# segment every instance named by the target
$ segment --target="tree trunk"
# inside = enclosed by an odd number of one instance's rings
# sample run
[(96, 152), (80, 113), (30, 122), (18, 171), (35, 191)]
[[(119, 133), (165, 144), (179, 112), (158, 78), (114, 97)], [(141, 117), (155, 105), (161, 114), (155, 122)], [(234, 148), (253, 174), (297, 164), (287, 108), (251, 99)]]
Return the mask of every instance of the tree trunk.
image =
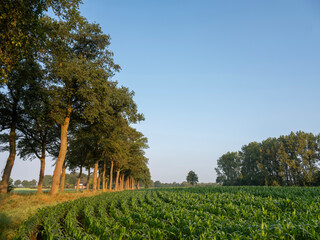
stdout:
[(102, 178), (102, 185), (103, 191), (106, 191), (106, 160), (104, 159), (103, 169)]
[(126, 183), (126, 189), (129, 189), (130, 187), (130, 176), (127, 176)]
[(121, 174), (120, 177), (120, 181), (119, 190), (123, 191), (121, 190), (123, 190), (124, 178), (124, 174)]
[(116, 175), (115, 190), (118, 191), (119, 189), (119, 180), (120, 170), (118, 170), (116, 171)]
[(132, 178), (133, 177), (129, 176), (129, 189), (132, 189)]
[(99, 169), (99, 172), (97, 186), (97, 190), (100, 190), (101, 178), (101, 169)]
[(111, 161), (110, 174), (109, 191), (110, 190), (112, 190), (112, 186), (113, 176), (113, 165), (114, 165), (113, 161)]
[(79, 191), (80, 182), (82, 173), (82, 165), (80, 168), (80, 171), (77, 182), (76, 191)]
[(99, 160), (97, 160), (94, 165), (93, 180), (93, 191), (95, 192), (97, 189), (97, 175)]
[(38, 193), (42, 193), (43, 183), (45, 168), (45, 159), (43, 156), (40, 160), (41, 164), (39, 178), (37, 190)]
[(134, 189), (135, 185), (135, 181), (133, 177), (132, 178), (132, 189)]
[(44, 176), (45, 170), (45, 158), (46, 142), (46, 137), (42, 143), (42, 149), (40, 161), (41, 163), (39, 178), (37, 191), (38, 193), (42, 193), (43, 183)]
[(12, 168), (14, 164), (16, 153), (16, 123), (13, 119), (11, 126), (11, 128), (9, 138), (9, 148), (10, 150), (6, 165), (3, 171), (2, 182), (1, 180), (0, 187), (0, 194), (5, 193), (7, 193), (7, 190)]
[(125, 190), (128, 189), (128, 177), (126, 177), (125, 180), (125, 187), (124, 188)]
[(131, 176), (129, 176), (128, 179), (128, 189), (131, 189)]
[(139, 181), (137, 184), (137, 189), (139, 189)]
[(60, 144), (60, 148), (58, 157), (53, 175), (51, 190), (50, 194), (53, 195), (57, 194), (59, 189), (60, 176), (61, 174), (62, 168), (65, 158), (67, 151), (67, 132), (70, 121), (70, 115), (72, 111), (72, 109), (70, 105), (68, 108), (68, 113), (63, 125), (61, 125)]
[(90, 183), (90, 166), (88, 169), (87, 182), (87, 186), (86, 191), (89, 191)]
[(64, 163), (62, 169), (61, 181), (60, 188), (60, 192), (63, 192), (64, 191), (65, 181), (65, 176), (66, 172), (65, 174), (66, 169), (65, 162)]
[(109, 179), (107, 175), (105, 179), (106, 183), (105, 190), (106, 192), (108, 189)]

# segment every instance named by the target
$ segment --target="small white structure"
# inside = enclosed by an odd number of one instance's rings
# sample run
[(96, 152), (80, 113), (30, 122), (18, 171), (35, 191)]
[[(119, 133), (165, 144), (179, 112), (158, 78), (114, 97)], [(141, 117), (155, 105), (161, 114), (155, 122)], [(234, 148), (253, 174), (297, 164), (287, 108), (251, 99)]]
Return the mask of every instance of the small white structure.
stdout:
[[(80, 183), (79, 185), (79, 189), (86, 189), (86, 186), (84, 184)], [(75, 186), (75, 190), (76, 188), (78, 186)]]

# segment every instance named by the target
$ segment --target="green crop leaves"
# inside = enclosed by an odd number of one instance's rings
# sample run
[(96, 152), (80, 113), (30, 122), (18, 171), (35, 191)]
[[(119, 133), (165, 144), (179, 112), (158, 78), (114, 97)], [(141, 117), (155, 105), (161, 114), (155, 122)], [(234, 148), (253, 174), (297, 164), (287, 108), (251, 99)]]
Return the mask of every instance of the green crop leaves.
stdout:
[(20, 226), (19, 232), (15, 239), (29, 239), (37, 236), (43, 239), (320, 239), (320, 188), (303, 188), (255, 187), (199, 187), (190, 188), (130, 191), (108, 193), (89, 198), (85, 198), (41, 210)]

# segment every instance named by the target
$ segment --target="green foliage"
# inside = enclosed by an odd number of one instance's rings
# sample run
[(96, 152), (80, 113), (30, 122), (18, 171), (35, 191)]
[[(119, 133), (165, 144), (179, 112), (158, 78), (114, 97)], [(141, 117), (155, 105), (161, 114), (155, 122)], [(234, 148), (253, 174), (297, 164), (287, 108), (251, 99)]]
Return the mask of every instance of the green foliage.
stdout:
[(21, 185), (21, 180), (17, 179), (19, 180), (14, 181), (14, 186), (17, 187), (20, 185)]
[(198, 182), (198, 178), (197, 174), (193, 171), (190, 171), (187, 176), (186, 178), (187, 182), (191, 184), (192, 185), (197, 184)]
[(10, 178), (8, 184), (7, 191), (8, 193), (14, 190), (15, 187), (13, 183), (13, 179)]
[(50, 51), (45, 52), (46, 55), (44, 63), (46, 69), (50, 74), (47, 79), (47, 84), (50, 94), (52, 116), (59, 125), (63, 125), (66, 118), (72, 115), (71, 119), (81, 119), (92, 123), (98, 119), (104, 121), (108, 118), (108, 114), (113, 110), (111, 107), (111, 98), (116, 88), (116, 83), (109, 79), (121, 68), (113, 62), (113, 53), (108, 50), (110, 42), (110, 37), (102, 32), (99, 24), (90, 24), (83, 18), (79, 16), (75, 16), (70, 18), (67, 22), (57, 21), (53, 19), (47, 18), (47, 23), (51, 32), (48, 38), (48, 43)]
[[(79, 173), (70, 173), (65, 175), (65, 188), (74, 188), (75, 185), (77, 180), (78, 174)], [(52, 181), (52, 175), (45, 175), (44, 178), (43, 182), (43, 186), (48, 188), (51, 187)], [(86, 174), (83, 174), (83, 177), (86, 177)]]
[(148, 239), (319, 239), (320, 228), (318, 221), (320, 210), (319, 204), (320, 188), (276, 187), (193, 187), (191, 188), (179, 188), (116, 192), (103, 194), (93, 197), (80, 199), (40, 210), (37, 214), (31, 217), (21, 225), (18, 233), (14, 239), (31, 239), (35, 237), (49, 239)]
[(26, 180), (23, 180), (21, 183), (24, 188), (36, 187), (37, 183), (38, 182), (34, 179), (30, 181)]
[(43, 184), (44, 187), (50, 187), (52, 183), (52, 176), (50, 175), (44, 175)]
[(36, 187), (37, 183), (38, 182), (34, 179), (30, 181), (30, 186), (32, 187)]
[(225, 185), (272, 185), (276, 186), (280, 185), (285, 186), (319, 186), (319, 182), (318, 178), (320, 158), (319, 152), (320, 148), (319, 142), (320, 135), (314, 135), (311, 133), (305, 133), (300, 131), (296, 133), (293, 132), (286, 136), (281, 136), (278, 138), (268, 138), (260, 143), (252, 142), (242, 147), (243, 151), (223, 154), (218, 160), (218, 167), (215, 169), (218, 176), (216, 182)]
[(186, 187), (191, 185), (187, 182), (177, 183), (176, 182), (170, 183), (162, 183), (159, 181), (155, 181), (153, 184), (154, 187), (157, 188), (161, 188), (159, 187), (164, 188), (179, 187)]
[(76, 185), (78, 174), (73, 173), (71, 174), (66, 174), (65, 179), (65, 188), (74, 188), (75, 184)]
[[(134, 92), (112, 80), (113, 75), (120, 70), (120, 66), (114, 63), (113, 54), (109, 49), (110, 41), (110, 36), (103, 33), (100, 26), (95, 23), (89, 23), (78, 11), (80, 0), (51, 0), (35, 1), (20, 0), (1, 3), (0, 10), (1, 21), (0, 26), (0, 66), (1, 70), (0, 77), (0, 126), (2, 130), (0, 137), (1, 151), (11, 150), (8, 161), (1, 184), (6, 188), (16, 154), (16, 146), (20, 157), (31, 160), (37, 157), (42, 161), (39, 182), (41, 183), (44, 173), (45, 158), (48, 153), (57, 159), (53, 180), (48, 176), (44, 176), (43, 185), (48, 186), (52, 185), (52, 194), (56, 193), (62, 166), (67, 155), (66, 166), (73, 170), (84, 167), (90, 169), (93, 163), (98, 161), (106, 163), (104, 169), (113, 162), (116, 170), (121, 172), (122, 179), (130, 180), (133, 185), (141, 183), (147, 188), (151, 183), (151, 178), (148, 163), (144, 150), (147, 146), (147, 138), (129, 125), (144, 120), (143, 114), (138, 113), (137, 106), (133, 99)], [(66, 175), (66, 187), (72, 187), (76, 181), (76, 175)], [(25, 187), (34, 186), (34, 182), (24, 180), (21, 184)], [(51, 10), (51, 18), (45, 13)], [(69, 146), (66, 139), (71, 139)], [(72, 150), (67, 153), (65, 149)]]
[(46, 37), (46, 32), (41, 19), (45, 12), (50, 8), (55, 15), (65, 19), (67, 16), (76, 15), (80, 0), (45, 0), (41, 1), (37, 0), (21, 0), (13, 1), (5, 0), (1, 2), (0, 9), (0, 43), (0, 83), (8, 81), (8, 76), (18, 63), (22, 59), (26, 56), (35, 54), (42, 51)]
[(215, 169), (218, 173), (218, 177), (216, 181), (218, 183), (222, 183), (225, 185), (236, 185), (237, 182), (235, 182), (239, 179), (241, 172), (241, 156), (239, 152), (228, 152), (220, 157), (217, 162), (218, 166), (219, 167)]

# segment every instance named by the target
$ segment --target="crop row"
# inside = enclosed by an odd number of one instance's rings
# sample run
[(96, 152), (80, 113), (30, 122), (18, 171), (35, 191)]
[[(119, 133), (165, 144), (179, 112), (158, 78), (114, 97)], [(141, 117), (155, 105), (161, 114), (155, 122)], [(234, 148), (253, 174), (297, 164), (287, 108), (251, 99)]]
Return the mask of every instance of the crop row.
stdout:
[(235, 187), (217, 187), (215, 188), (194, 188), (128, 191), (101, 194), (90, 198), (83, 198), (73, 201), (60, 204), (54, 207), (44, 208), (21, 225), (16, 239), (28, 239), (32, 238), (43, 239), (320, 239), (320, 188), (263, 188), (251, 187), (247, 188)]

